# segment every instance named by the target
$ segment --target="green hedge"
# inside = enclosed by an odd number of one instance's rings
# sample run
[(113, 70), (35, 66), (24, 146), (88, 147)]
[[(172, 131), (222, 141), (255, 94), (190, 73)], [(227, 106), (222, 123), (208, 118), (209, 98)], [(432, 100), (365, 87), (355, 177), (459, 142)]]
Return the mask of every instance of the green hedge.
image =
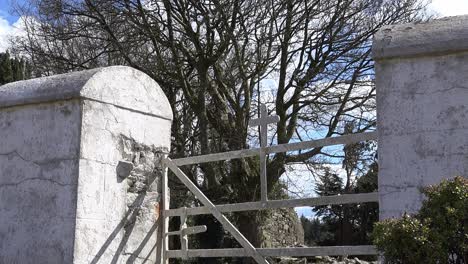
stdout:
[(373, 234), (373, 240), (379, 251), (383, 252), (386, 264), (417, 264), (422, 263), (433, 264), (468, 264), (468, 179), (461, 177), (457, 177), (451, 180), (444, 180), (439, 185), (427, 187), (421, 191), (428, 197), (423, 203), (419, 213), (411, 216), (405, 214), (401, 219), (389, 219), (376, 223)]

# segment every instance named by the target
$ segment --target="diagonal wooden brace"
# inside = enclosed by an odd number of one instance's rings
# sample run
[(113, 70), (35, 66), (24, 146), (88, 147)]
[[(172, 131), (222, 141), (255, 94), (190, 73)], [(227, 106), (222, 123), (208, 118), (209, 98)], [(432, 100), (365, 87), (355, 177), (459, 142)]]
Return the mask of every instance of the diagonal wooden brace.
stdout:
[(257, 250), (240, 232), (216, 207), (203, 193), (185, 174), (183, 171), (178, 168), (170, 158), (164, 159), (164, 163), (179, 179), (198, 199), (202, 204), (208, 207), (213, 216), (221, 223), (226, 230), (230, 232), (233, 236), (257, 263), (262, 264), (270, 264)]

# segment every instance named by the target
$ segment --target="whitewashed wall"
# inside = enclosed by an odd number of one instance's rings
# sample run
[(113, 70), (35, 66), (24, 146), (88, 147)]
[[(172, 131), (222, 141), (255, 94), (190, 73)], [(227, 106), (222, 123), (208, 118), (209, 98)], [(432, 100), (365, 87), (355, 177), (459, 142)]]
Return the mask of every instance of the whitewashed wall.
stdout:
[(145, 74), (128, 67), (117, 66), (13, 83), (0, 87), (0, 263), (128, 263), (152, 263), (156, 262), (158, 236), (160, 189), (159, 183), (163, 172), (155, 166), (161, 154), (167, 152), (170, 146), (170, 130), (172, 114), (168, 101), (159, 86)]
[(381, 219), (401, 216), (404, 212), (413, 213), (418, 210), (424, 197), (420, 192), (421, 187), (438, 183), (443, 179), (460, 175), (468, 177), (468, 16), (460, 16), (433, 21), (429, 23), (401, 25), (385, 27), (376, 34), (373, 47), (373, 54), (376, 61), (378, 129), (379, 143), (379, 175), (380, 215)]

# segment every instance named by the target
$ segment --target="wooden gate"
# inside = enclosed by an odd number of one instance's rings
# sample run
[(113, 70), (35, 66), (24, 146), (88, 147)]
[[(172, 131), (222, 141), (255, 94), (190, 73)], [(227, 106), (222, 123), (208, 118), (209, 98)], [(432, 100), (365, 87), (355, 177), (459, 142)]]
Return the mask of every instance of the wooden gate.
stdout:
[[(377, 255), (377, 249), (371, 245), (346, 246), (308, 247), (267, 248), (255, 248), (222, 213), (283, 208), (288, 208), (302, 206), (315, 206), (378, 202), (378, 192), (369, 193), (349, 194), (309, 198), (282, 200), (268, 200), (267, 194), (268, 190), (266, 168), (267, 158), (269, 154), (336, 145), (347, 144), (370, 140), (377, 140), (377, 132), (369, 132), (294, 143), (267, 146), (267, 124), (278, 122), (278, 116), (268, 116), (266, 106), (262, 105), (260, 118), (251, 121), (250, 126), (260, 126), (260, 148), (233, 151), (178, 159), (163, 158), (163, 165), (172, 171), (177, 177), (196, 197), (204, 206), (200, 207), (169, 209), (168, 174), (164, 174), (162, 188), (163, 206), (162, 210), (163, 228), (162, 263), (166, 264), (169, 258), (223, 257), (252, 257), (257, 263), (266, 264), (270, 263), (264, 257), (293, 256), (325, 256), (348, 255)], [(260, 159), (261, 201), (252, 202), (216, 205), (211, 202), (203, 193), (184, 173), (179, 166), (251, 157), (258, 155)], [(212, 214), (233, 237), (238, 241), (242, 248), (207, 249), (188, 249), (188, 235), (204, 232), (208, 230), (206, 226), (187, 227), (187, 215)], [(180, 236), (181, 250), (168, 250), (168, 238), (171, 234)], [(180, 230), (171, 232), (168, 231), (169, 217), (176, 217), (180, 217)]]

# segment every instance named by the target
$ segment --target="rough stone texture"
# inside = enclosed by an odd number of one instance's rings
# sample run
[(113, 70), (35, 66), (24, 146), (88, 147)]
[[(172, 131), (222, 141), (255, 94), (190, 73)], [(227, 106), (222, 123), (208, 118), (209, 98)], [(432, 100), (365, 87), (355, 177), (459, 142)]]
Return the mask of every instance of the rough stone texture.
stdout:
[(287, 246), (304, 245), (304, 231), (301, 223), (296, 213), (293, 208), (284, 208), (280, 209), (272, 210), (270, 215), (266, 218), (265, 222), (259, 227), (260, 233), (261, 248), (289, 247)]
[[(0, 87), (0, 263), (152, 263), (156, 260), (159, 218), (160, 180), (162, 172), (155, 167), (162, 153), (167, 152), (170, 145), (170, 127), (172, 115), (168, 102), (158, 85), (146, 75), (131, 68), (117, 66), (14, 83)], [(126, 178), (118, 175), (120, 161), (133, 167)]]
[(343, 258), (338, 259), (326, 256), (316, 256), (318, 257), (301, 258), (285, 257), (278, 259), (269, 259), (270, 263), (285, 264), (313, 264), (311, 263), (320, 264), (376, 264), (379, 262), (377, 261), (366, 261), (356, 258)]
[(356, 258), (350, 258), (338, 259), (326, 256), (322, 257), (315, 257), (313, 261), (306, 263), (326, 264), (376, 264), (379, 262), (377, 261), (366, 261)]
[[(379, 172), (380, 218), (399, 217), (405, 212), (412, 213), (418, 210), (424, 197), (420, 194), (420, 188), (457, 175), (468, 176), (468, 107), (467, 103), (468, 93), (468, 62), (467, 41), (454, 43), (468, 35), (468, 16), (439, 20), (431, 23), (416, 25), (401, 25), (384, 29), (377, 34), (374, 46), (374, 55), (376, 59), (378, 129), (379, 137)], [(444, 47), (441, 43), (453, 43)]]

